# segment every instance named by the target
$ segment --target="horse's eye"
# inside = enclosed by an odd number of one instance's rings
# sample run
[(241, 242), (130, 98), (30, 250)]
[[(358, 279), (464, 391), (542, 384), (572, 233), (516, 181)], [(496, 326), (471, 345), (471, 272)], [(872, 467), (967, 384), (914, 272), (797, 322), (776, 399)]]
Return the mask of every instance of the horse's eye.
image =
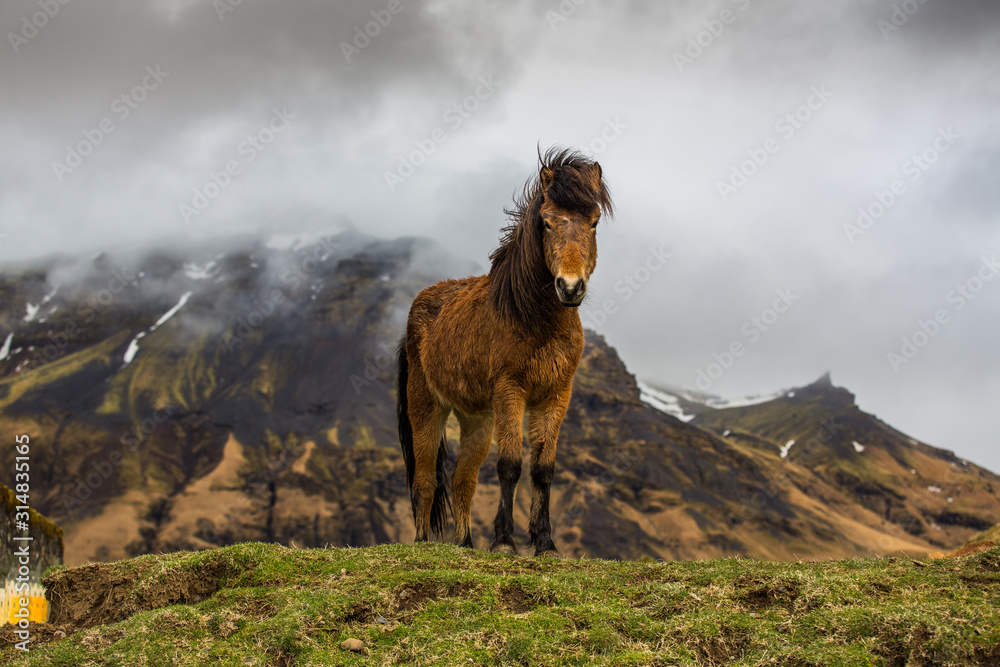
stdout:
[(551, 231), (552, 228), (548, 221), (545, 221), (543, 220), (545, 230)]

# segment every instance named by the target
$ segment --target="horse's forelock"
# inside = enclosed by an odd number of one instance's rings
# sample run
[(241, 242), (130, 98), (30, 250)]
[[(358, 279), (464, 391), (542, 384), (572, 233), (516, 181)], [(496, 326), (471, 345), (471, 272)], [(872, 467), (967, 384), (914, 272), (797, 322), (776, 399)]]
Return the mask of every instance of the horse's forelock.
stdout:
[[(613, 205), (598, 164), (581, 153), (564, 148), (554, 147), (539, 156), (540, 167), (535, 176), (527, 181), (520, 194), (514, 196), (514, 209), (504, 209), (511, 223), (503, 229), (500, 246), (491, 254), (491, 294), (495, 306), (502, 312), (530, 324), (547, 320), (549, 309), (553, 307), (554, 300), (538, 300), (535, 291), (538, 285), (553, 279), (543, 256), (540, 208), (544, 199), (564, 210), (588, 214), (597, 206), (605, 216), (613, 216)], [(548, 185), (543, 185), (540, 173), (546, 168), (552, 170)]]

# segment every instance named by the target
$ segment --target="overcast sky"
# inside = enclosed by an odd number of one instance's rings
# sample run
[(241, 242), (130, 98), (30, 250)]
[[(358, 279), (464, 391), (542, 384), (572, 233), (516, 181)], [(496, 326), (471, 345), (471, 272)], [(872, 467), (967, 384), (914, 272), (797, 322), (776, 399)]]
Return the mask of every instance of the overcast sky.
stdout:
[[(768, 0), (494, 3), (464, 0), (375, 0), (350, 2), (231, 0), (4, 0), (0, 19), (0, 260), (170, 237), (194, 237), (265, 228), (312, 228), (345, 219), (375, 236), (429, 235), (485, 267), (512, 194), (535, 169), (535, 145), (565, 144), (598, 155), (615, 199), (619, 215), (599, 232), (600, 258), (583, 314), (613, 344), (638, 377), (677, 386), (702, 384), (711, 393), (734, 397), (807, 384), (829, 369), (835, 383), (856, 392), (860, 406), (912, 435), (1000, 471), (996, 418), (1000, 395), (1000, 279), (991, 260), (1000, 254), (1000, 2), (985, 0), (847, 0), (831, 3)], [(743, 353), (729, 363), (723, 352), (736, 344)], [(859, 206), (873, 215), (858, 225)], [(711, 367), (717, 353), (730, 368)]]

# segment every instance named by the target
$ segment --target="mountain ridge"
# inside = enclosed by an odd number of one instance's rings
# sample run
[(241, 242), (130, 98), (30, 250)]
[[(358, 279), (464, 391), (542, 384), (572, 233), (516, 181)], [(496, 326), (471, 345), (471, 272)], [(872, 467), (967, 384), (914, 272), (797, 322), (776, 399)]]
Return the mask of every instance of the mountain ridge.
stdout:
[[(128, 253), (103, 253), (86, 260), (53, 259), (0, 272), (0, 330), (10, 332), (5, 355), (0, 355), (0, 431), (33, 433), (39, 508), (66, 528), (66, 563), (261, 540), (300, 546), (363, 545), (412, 540), (413, 530), (394, 422), (394, 349), (411, 300), (422, 287), (445, 277), (479, 272), (479, 266), (453, 258), (439, 245), (418, 237), (381, 241), (347, 228), (336, 233), (236, 239)], [(558, 447), (552, 506), (557, 547), (568, 556), (688, 559), (739, 554), (761, 558), (830, 558), (896, 550), (917, 554), (961, 545), (985, 522), (1000, 523), (1000, 482), (974, 465), (961, 466), (948, 488), (957, 506), (915, 500), (927, 490), (889, 478), (871, 466), (846, 465), (858, 457), (844, 429), (883, 434), (868, 454), (911, 459), (921, 481), (941, 478), (936, 466), (953, 461), (858, 412), (850, 392), (824, 391), (737, 408), (704, 408), (686, 421), (648, 404), (649, 394), (604, 339), (590, 331)], [(497, 498), (494, 452), (481, 471), (472, 520), (477, 545), (489, 539)], [(779, 453), (788, 440), (822, 435), (818, 412), (834, 413), (833, 438), (816, 446), (815, 458), (803, 458), (804, 445)], [(528, 494), (520, 493), (514, 517), (523, 543)], [(457, 433), (452, 422), (447, 430), (453, 454)]]

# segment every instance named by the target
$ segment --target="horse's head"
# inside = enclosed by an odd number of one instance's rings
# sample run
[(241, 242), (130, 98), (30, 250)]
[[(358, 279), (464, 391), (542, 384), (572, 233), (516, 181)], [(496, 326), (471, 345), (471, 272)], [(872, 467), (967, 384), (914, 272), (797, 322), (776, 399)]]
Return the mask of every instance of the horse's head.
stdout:
[(544, 162), (539, 174), (542, 195), (539, 210), (539, 223), (541, 227), (543, 251), (548, 268), (554, 278), (554, 288), (559, 301), (565, 306), (576, 307), (581, 304), (585, 296), (589, 279), (596, 266), (597, 254), (596, 231), (602, 212), (611, 213), (610, 197), (602, 178), (602, 170), (598, 162), (576, 159), (566, 163), (550, 166)]

